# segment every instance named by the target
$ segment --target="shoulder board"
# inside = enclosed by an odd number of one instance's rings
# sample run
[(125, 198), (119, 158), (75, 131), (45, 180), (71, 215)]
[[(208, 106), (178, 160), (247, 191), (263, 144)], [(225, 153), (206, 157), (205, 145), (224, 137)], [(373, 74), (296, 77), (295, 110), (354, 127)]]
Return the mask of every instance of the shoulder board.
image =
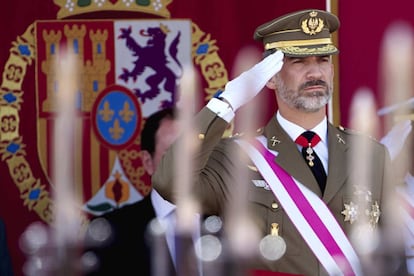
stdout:
[(246, 134), (242, 132), (237, 132), (228, 137), (231, 138), (235, 138), (242, 137)]
[[(251, 135), (252, 137), (262, 135), (264, 131), (264, 128), (262, 127), (255, 130), (255, 131), (251, 133)], [(241, 132), (237, 132), (233, 134), (229, 137), (234, 138), (238, 138), (243, 137), (248, 135), (247, 133)]]
[(346, 128), (340, 125), (336, 127), (338, 128), (337, 129), (342, 132), (344, 133), (351, 134), (360, 134), (362, 133), (355, 130)]
[(352, 135), (354, 135), (363, 136), (375, 141), (377, 141), (378, 140), (374, 137), (366, 134), (360, 131), (343, 127), (344, 126), (339, 125), (337, 128), (337, 129), (345, 134)]
[(254, 133), (258, 136), (263, 134), (264, 132), (264, 127), (259, 127), (261, 128), (256, 129), (256, 133)]

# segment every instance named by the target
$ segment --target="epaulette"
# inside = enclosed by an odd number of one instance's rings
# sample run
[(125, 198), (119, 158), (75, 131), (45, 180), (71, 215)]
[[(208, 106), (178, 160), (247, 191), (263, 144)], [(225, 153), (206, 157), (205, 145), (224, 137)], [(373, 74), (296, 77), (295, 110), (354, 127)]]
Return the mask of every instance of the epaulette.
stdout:
[[(232, 138), (239, 138), (244, 137), (248, 135), (248, 133), (242, 132), (237, 132), (233, 134), (229, 137)], [(263, 134), (264, 130), (264, 129), (262, 126), (261, 128), (257, 128), (254, 132), (255, 133), (251, 133), (251, 137), (253, 137), (258, 136)]]
[(230, 136), (228, 137), (231, 138), (237, 138), (242, 137), (246, 134), (242, 132), (237, 132), (235, 133), (234, 133)]
[(236, 140), (242, 137), (243, 135), (243, 133), (239, 133), (237, 132), (230, 135), (227, 135), (222, 137), (222, 140)]
[(338, 128), (337, 129), (344, 133), (349, 134), (361, 134), (359, 133), (358, 132), (358, 131), (346, 128), (340, 125), (336, 127)]
[(261, 128), (256, 129), (256, 135), (258, 136), (263, 134), (264, 132), (264, 127), (259, 127)]
[(346, 134), (350, 135), (354, 135), (363, 136), (375, 141), (378, 142), (378, 140), (374, 137), (372, 136), (357, 130), (346, 128), (340, 125), (336, 127), (338, 128), (337, 129)]

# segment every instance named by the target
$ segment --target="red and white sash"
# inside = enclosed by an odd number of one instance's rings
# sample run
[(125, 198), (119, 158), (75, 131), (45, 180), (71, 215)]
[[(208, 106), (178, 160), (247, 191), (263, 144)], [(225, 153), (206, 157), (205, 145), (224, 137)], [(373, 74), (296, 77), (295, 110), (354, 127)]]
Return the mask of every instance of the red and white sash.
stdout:
[(260, 141), (254, 140), (250, 143), (239, 139), (238, 143), (247, 153), (283, 207), (290, 219), (313, 252), (323, 266), (330, 275), (360, 275), (362, 274), (358, 257), (347, 237), (326, 205), (319, 197), (291, 176), (282, 168), (274, 162), (275, 155), (268, 150)]

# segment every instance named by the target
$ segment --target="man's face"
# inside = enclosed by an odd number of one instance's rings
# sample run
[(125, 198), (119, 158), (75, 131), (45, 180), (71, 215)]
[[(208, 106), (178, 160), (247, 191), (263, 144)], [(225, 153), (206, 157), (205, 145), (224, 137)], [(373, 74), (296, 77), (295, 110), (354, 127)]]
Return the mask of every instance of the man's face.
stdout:
[(164, 118), (161, 122), (156, 134), (155, 146), (155, 150), (153, 156), (153, 160), (154, 168), (157, 167), (163, 155), (170, 146), (176, 139), (178, 135), (178, 124), (177, 120), (175, 120), (168, 118)]
[(327, 104), (332, 94), (333, 78), (333, 65), (330, 56), (311, 56), (309, 57), (301, 58), (285, 57), (283, 66), (280, 72), (274, 77), (275, 85), (275, 89), (278, 96), (285, 104), (292, 108), (306, 112), (314, 112), (319, 110)]
[(155, 149), (152, 157), (149, 152), (145, 150), (141, 152), (141, 158), (144, 168), (149, 175), (152, 175), (157, 167), (163, 155), (170, 145), (174, 142), (178, 135), (178, 121), (170, 118), (165, 118), (161, 121), (155, 136)]

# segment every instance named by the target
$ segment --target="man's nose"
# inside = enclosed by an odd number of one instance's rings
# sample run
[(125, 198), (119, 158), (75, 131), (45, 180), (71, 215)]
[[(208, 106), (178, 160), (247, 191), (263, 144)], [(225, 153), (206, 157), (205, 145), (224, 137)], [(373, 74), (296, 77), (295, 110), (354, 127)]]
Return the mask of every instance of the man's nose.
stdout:
[(306, 77), (309, 79), (313, 80), (316, 79), (320, 79), (322, 75), (322, 69), (320, 65), (321, 64), (315, 63), (310, 63), (309, 65), (308, 63), (308, 68)]

